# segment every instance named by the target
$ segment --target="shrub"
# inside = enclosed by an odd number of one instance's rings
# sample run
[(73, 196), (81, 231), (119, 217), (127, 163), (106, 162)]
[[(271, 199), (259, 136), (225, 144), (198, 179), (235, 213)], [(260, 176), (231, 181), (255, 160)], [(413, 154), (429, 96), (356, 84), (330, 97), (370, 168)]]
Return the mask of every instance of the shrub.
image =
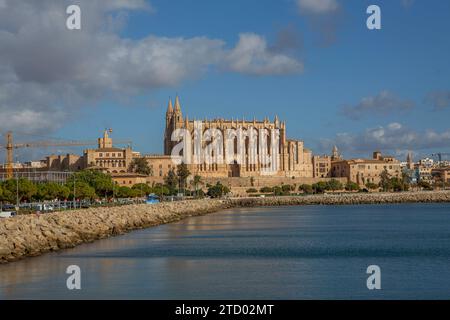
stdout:
[(327, 182), (327, 189), (325, 190), (330, 190), (335, 191), (344, 189), (343, 188), (343, 186), (341, 182), (335, 179), (331, 179), (331, 180)]
[(359, 191), (360, 189), (359, 185), (357, 183), (349, 181), (345, 186), (345, 190), (350, 191)]
[(274, 191), (273, 188), (269, 187), (262, 187), (260, 190), (261, 193), (270, 193)]
[(328, 191), (329, 186), (327, 182), (321, 181), (312, 185), (312, 190), (313, 188), (314, 193), (324, 193), (327, 189)]
[(214, 186), (211, 186), (208, 190), (207, 194), (212, 198), (218, 198), (223, 196), (229, 193), (230, 191), (228, 187), (224, 186), (219, 182), (216, 182), (218, 183)]
[(299, 186), (299, 191), (303, 191), (306, 194), (311, 194), (313, 193), (313, 189), (311, 185), (305, 184), (303, 184)]

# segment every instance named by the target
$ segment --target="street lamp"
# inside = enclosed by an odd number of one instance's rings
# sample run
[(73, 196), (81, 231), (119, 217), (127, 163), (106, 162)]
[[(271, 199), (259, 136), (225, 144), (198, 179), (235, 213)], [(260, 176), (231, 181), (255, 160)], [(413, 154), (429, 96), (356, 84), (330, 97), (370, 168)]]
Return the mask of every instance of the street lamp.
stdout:
[[(16, 175), (16, 201), (17, 211), (19, 208), (19, 187), (18, 172), (18, 168), (16, 171), (15, 177)], [(16, 157), (16, 165), (17, 163), (17, 155)]]
[(76, 188), (75, 190), (76, 186), (75, 188), (76, 182), (76, 178), (74, 173), (73, 175), (73, 181), (74, 179), (73, 184), (73, 206), (75, 210), (76, 208), (76, 199), (75, 194)]

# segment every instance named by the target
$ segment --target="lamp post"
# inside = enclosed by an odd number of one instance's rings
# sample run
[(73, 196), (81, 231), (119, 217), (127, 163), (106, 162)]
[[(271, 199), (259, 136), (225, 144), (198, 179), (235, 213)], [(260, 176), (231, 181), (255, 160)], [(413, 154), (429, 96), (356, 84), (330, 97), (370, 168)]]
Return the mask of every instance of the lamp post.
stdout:
[[(16, 179), (16, 201), (17, 211), (19, 208), (19, 185), (18, 174), (18, 170), (16, 170), (16, 175), (15, 173)], [(18, 160), (16, 155), (16, 163), (17, 165), (17, 160)]]
[(19, 184), (18, 175), (16, 171), (16, 204), (18, 210), (19, 207)]
[(75, 194), (76, 188), (75, 190), (76, 186), (76, 178), (74, 173), (73, 177), (73, 181), (74, 179), (73, 184), (73, 206), (75, 210), (76, 208), (76, 199)]

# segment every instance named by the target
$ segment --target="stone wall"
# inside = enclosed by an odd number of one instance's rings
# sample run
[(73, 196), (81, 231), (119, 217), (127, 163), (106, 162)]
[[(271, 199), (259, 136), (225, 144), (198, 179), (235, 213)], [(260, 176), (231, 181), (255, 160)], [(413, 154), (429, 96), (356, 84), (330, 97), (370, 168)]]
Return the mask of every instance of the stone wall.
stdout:
[(269, 206), (296, 205), (344, 205), (367, 204), (411, 203), (433, 203), (450, 202), (450, 191), (423, 191), (419, 192), (389, 193), (352, 193), (297, 196), (268, 197), (238, 198), (231, 199), (232, 206), (242, 207)]
[[(320, 181), (328, 181), (332, 178), (322, 178), (300, 177), (293, 178), (291, 177), (260, 176), (256, 177), (253, 177), (253, 187), (252, 185), (252, 177), (242, 177), (220, 178), (202, 178), (203, 183), (216, 184), (218, 180), (224, 185), (232, 187), (243, 187), (250, 188), (252, 187), (259, 189), (263, 187), (268, 187), (279, 186), (283, 184), (287, 184), (292, 185), (296, 184), (297, 187), (303, 184), (307, 184), (311, 185)], [(347, 182), (347, 178), (333, 178), (338, 180), (344, 184)]]

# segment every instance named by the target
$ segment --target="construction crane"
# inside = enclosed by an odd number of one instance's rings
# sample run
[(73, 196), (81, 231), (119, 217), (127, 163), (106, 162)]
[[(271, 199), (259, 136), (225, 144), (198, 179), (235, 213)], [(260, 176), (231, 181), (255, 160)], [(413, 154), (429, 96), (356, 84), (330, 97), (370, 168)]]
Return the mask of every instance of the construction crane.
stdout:
[[(84, 146), (97, 145), (98, 141), (93, 140), (81, 141), (74, 140), (68, 141), (41, 141), (18, 143), (13, 143), (13, 133), (9, 130), (6, 135), (6, 146), (0, 145), (0, 149), (6, 149), (6, 161), (5, 166), (6, 168), (7, 178), (13, 178), (13, 162), (14, 154), (13, 156), (14, 149), (25, 148), (43, 147), (64, 146)], [(121, 141), (115, 141), (115, 143), (120, 144), (126, 144), (130, 145), (133, 143), (130, 141)], [(106, 130), (107, 131), (112, 132), (111, 128)]]
[(438, 161), (441, 162), (442, 160), (442, 156), (450, 156), (450, 153), (435, 153), (430, 156), (434, 157), (438, 157)]

